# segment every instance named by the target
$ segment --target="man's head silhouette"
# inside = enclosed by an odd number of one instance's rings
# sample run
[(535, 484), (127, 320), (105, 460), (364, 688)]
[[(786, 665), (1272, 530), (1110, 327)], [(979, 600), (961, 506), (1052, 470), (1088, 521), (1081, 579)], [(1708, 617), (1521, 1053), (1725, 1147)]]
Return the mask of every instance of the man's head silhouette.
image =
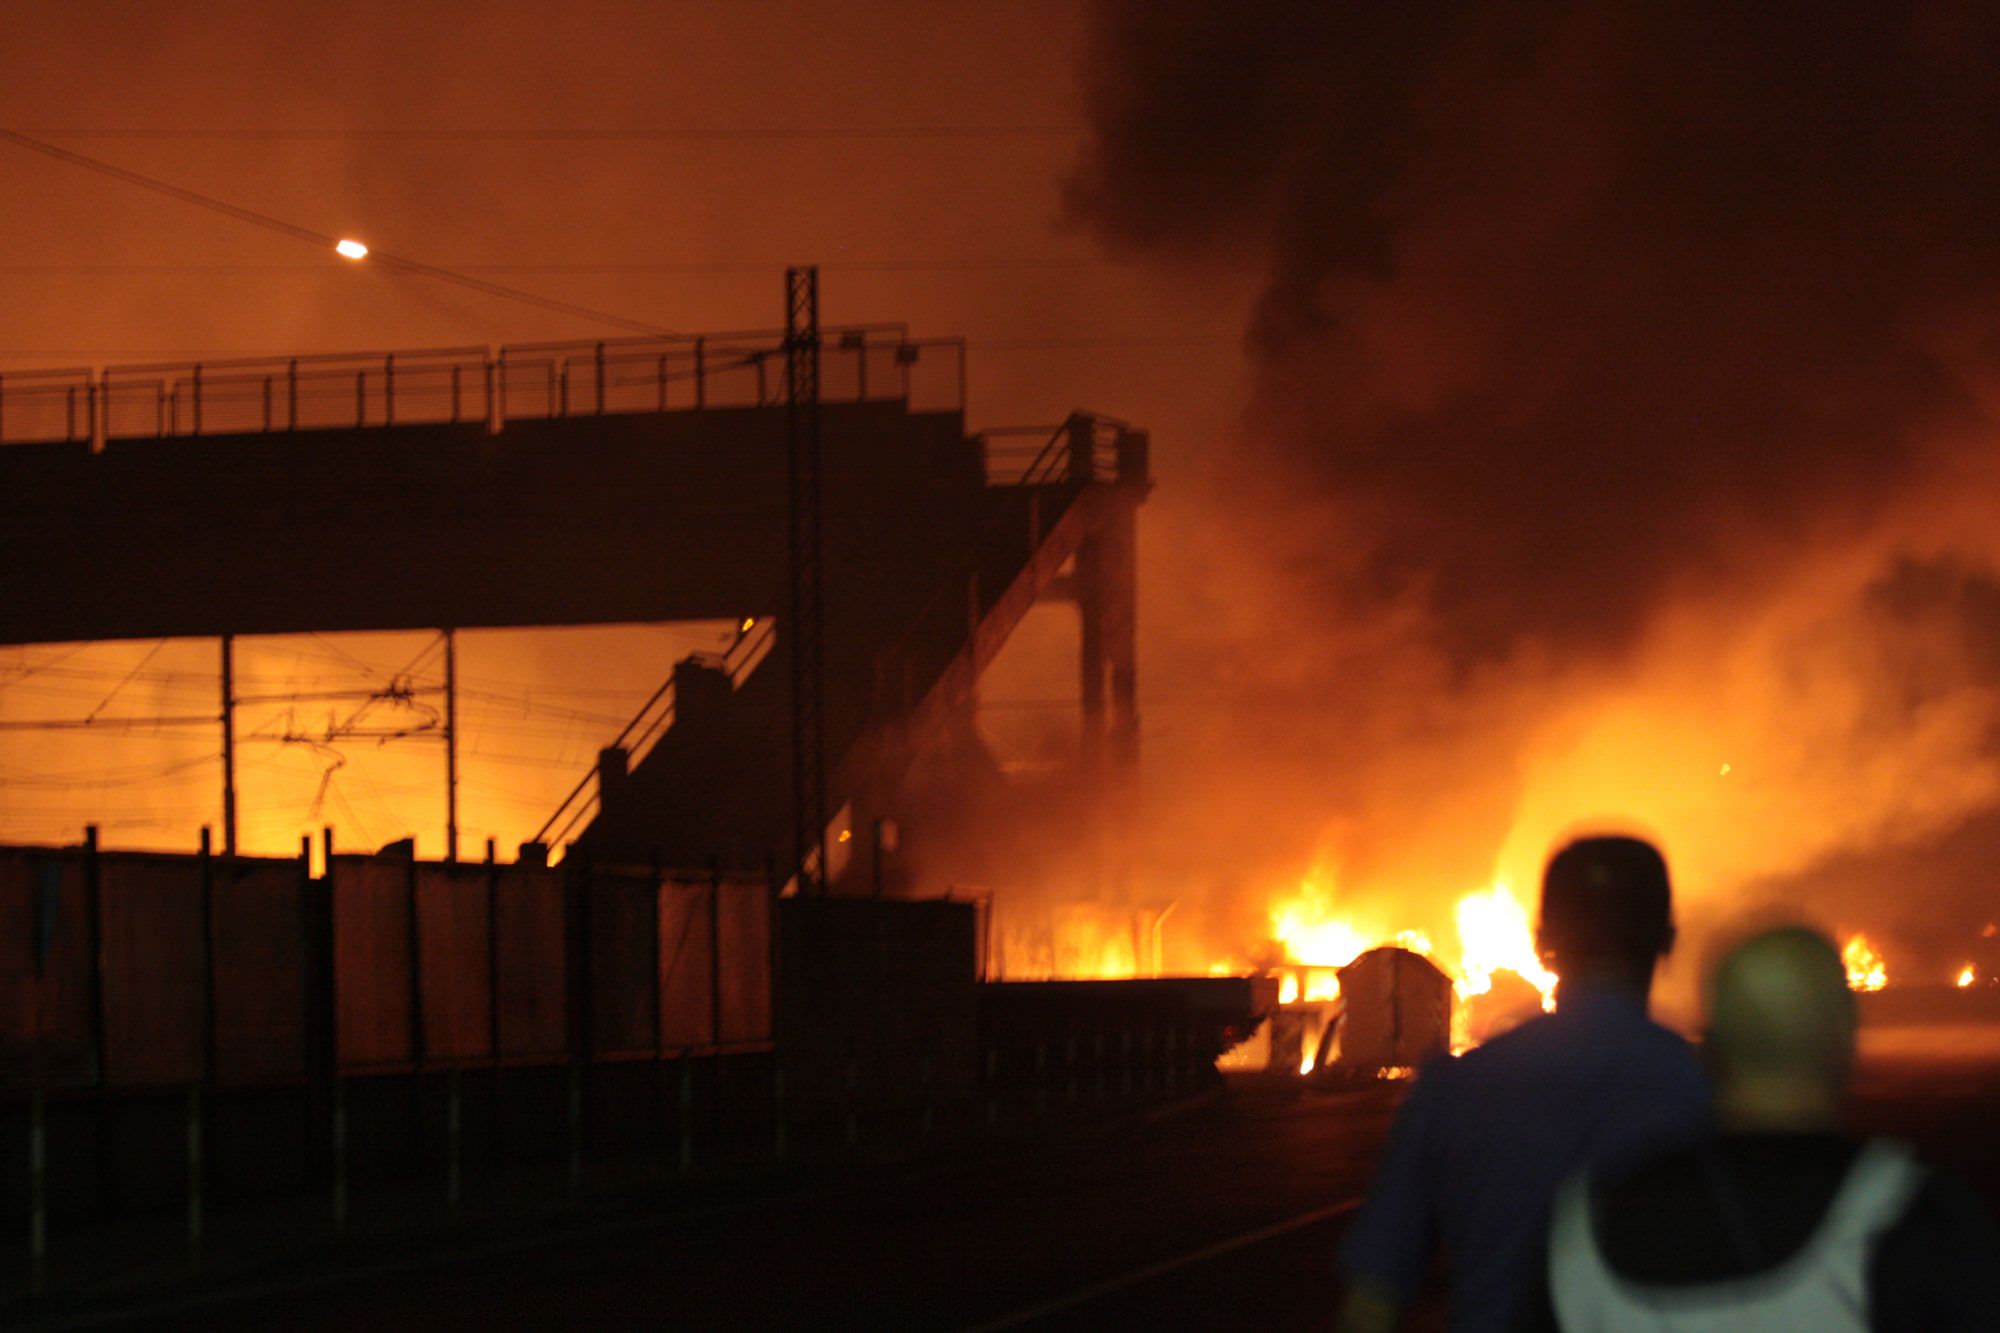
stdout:
[(1648, 992), (1657, 960), (1670, 949), (1674, 939), (1669, 872), (1663, 857), (1650, 843), (1627, 835), (1581, 837), (1560, 848), (1548, 862), (1543, 879), (1537, 943), (1546, 962), (1568, 983), (1603, 983)]

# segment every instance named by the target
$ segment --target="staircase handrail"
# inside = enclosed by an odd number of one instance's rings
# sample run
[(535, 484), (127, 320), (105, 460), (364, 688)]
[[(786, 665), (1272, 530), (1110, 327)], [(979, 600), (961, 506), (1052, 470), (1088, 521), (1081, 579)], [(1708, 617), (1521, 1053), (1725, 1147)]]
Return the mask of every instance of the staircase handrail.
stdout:
[[(676, 710), (675, 678), (672, 673), (644, 702), (613, 741), (605, 749), (625, 749), (628, 765), (636, 765), (672, 724)], [(721, 653), (693, 653), (682, 659), (721, 669), (737, 688), (773, 643), (777, 625), (772, 617), (749, 617), (728, 649)], [(593, 814), (601, 801), (601, 792), (595, 789), (601, 773), (595, 764), (587, 770), (530, 841), (553, 847)]]

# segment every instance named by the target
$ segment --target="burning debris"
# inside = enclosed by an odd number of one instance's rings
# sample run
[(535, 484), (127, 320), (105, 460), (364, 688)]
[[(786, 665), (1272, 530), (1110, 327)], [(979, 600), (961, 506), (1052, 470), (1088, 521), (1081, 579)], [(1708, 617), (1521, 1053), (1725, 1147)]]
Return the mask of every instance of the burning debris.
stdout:
[(1846, 969), (1849, 988), (1858, 992), (1873, 992), (1883, 990), (1889, 982), (1885, 961), (1865, 934), (1855, 933), (1843, 947), (1842, 956)]
[[(1271, 908), (1271, 946), (1280, 957), (1262, 970), (1278, 980), (1278, 1013), (1272, 1020), (1268, 1068), (1297, 1068), (1302, 1075), (1338, 1062), (1351, 1070), (1366, 1065), (1413, 1067), (1416, 1061), (1402, 1058), (1373, 1061), (1352, 1046), (1351, 1033), (1369, 1025), (1369, 1016), (1350, 1023), (1349, 1016), (1384, 1012), (1382, 995), (1352, 996), (1349, 975), (1366, 960), (1397, 956), (1422, 961), (1423, 971), (1442, 978), (1440, 1046), (1460, 1051), (1501, 1033), (1536, 1013), (1552, 1009), (1558, 977), (1540, 962), (1528, 910), (1504, 882), (1463, 896), (1453, 908), (1457, 945), (1454, 958), (1446, 955), (1421, 928), (1388, 929), (1338, 905), (1327, 875), (1317, 870), (1303, 878), (1296, 893)], [(1227, 962), (1217, 962), (1210, 970), (1231, 970)], [(1408, 1009), (1397, 992), (1396, 1012)], [(1420, 1002), (1412, 1012), (1429, 1010)]]

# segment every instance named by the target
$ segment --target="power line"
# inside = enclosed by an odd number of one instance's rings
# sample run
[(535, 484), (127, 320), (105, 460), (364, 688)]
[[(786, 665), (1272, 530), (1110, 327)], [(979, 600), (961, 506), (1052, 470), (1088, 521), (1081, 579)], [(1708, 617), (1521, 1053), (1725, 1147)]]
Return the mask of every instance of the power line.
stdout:
[[(31, 137), (18, 131), (0, 128), (0, 140), (75, 166), (326, 249), (334, 247), (339, 238)], [(516, 288), (424, 262), (369, 249), (366, 261), (393, 271), (410, 273), (452, 283), (481, 293), (611, 325), (636, 333), (666, 335), (671, 329)]]
[[(692, 275), (729, 274), (767, 275), (782, 265), (758, 261), (634, 261), (583, 263), (462, 263), (453, 267), (460, 273), (596, 275), (645, 274)], [(323, 264), (218, 262), (197, 263), (122, 262), (0, 264), (0, 275), (72, 274), (90, 276), (331, 273)], [(829, 260), (820, 264), (821, 269), (848, 272), (966, 272), (1107, 269), (1124, 267), (1118, 260), (1085, 258), (971, 257), (966, 258)]]
[(126, 673), (99, 701), (86, 715), (84, 719), (86, 723), (95, 721), (102, 711), (167, 644), (167, 639), (163, 637), (154, 644), (131, 670)]
[(582, 127), (289, 129), (275, 128), (35, 127), (29, 133), (64, 138), (175, 141), (274, 141), (549, 142), (824, 140), (848, 139), (887, 140), (1036, 138), (1074, 137), (1089, 132), (1085, 126), (1054, 123), (854, 126), (789, 126)]

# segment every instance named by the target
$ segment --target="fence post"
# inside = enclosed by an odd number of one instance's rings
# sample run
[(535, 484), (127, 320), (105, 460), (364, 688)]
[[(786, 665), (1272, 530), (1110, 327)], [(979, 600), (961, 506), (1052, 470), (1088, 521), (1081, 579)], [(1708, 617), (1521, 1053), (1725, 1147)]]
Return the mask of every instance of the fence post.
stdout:
[(785, 1084), (783, 1067), (777, 1062), (778, 1058), (774, 1051), (773, 1060), (772, 1092), (774, 1115), (774, 1156), (781, 1161), (787, 1154), (787, 1126), (784, 1090)]
[(850, 1036), (847, 1043), (847, 1052), (843, 1075), (845, 1094), (845, 1120), (844, 1133), (846, 1144), (850, 1149), (858, 1144), (858, 1115), (856, 1103), (859, 1078), (859, 1068), (853, 1040)]
[(348, 1132), (344, 1076), (336, 1069), (333, 1082), (333, 1099), (331, 1120), (333, 1165), (333, 1211), (336, 1234), (344, 1234), (348, 1223), (349, 1205), (348, 1162)]
[(694, 360), (695, 407), (700, 410), (706, 406), (705, 378), (705, 340), (699, 337), (694, 340), (693, 354)]
[(30, 1097), (29, 1160), (30, 1221), (29, 1241), (30, 1263), (29, 1295), (39, 1297), (45, 1286), (47, 1241), (46, 1126), (45, 1092), (39, 1076)]
[(201, 432), (202, 422), (202, 366), (198, 363), (192, 368), (192, 389), (191, 434), (198, 436)]
[(935, 1118), (935, 1093), (933, 1060), (928, 1039), (921, 1060), (920, 1075), (923, 1100), (920, 1133), (925, 1137), (929, 1137), (933, 1131)]
[(188, 1089), (186, 1136), (187, 1164), (187, 1236), (190, 1266), (199, 1267), (201, 1263), (204, 1237), (203, 1140), (202, 1098), (199, 1084)]
[(679, 1112), (679, 1167), (683, 1175), (693, 1170), (693, 1053), (684, 1047), (679, 1064), (678, 1096)]
[(501, 965), (498, 933), (499, 913), (499, 875), (496, 840), (489, 836), (486, 842), (488, 1008), (488, 1033), (490, 1076), (488, 1087), (488, 1162), (492, 1164), (501, 1154), (504, 1141), (502, 1131), (502, 1098), (500, 1092), (503, 1044), (501, 1026)]
[(595, 413), (602, 416), (606, 411), (605, 394), (606, 383), (604, 343), (600, 340), (595, 346)]
[(89, 1014), (95, 1066), (92, 1129), (94, 1165), (96, 1169), (98, 1197), (111, 1205), (106, 1211), (116, 1211), (120, 1190), (109, 1120), (110, 1104), (106, 1096), (108, 1055), (105, 991), (105, 954), (102, 875), (99, 860), (99, 830), (94, 823), (85, 828), (85, 890), (90, 944), (89, 959)]
[(394, 353), (385, 353), (385, 364), (384, 389), (385, 395), (385, 404), (384, 425), (394, 425)]
[(447, 1074), (447, 1200), (449, 1212), (455, 1217), (459, 1211), (462, 1190), (461, 1097), (461, 1069), (455, 1062)]
[(569, 1073), (568, 1098), (568, 1150), (567, 1179), (569, 1194), (574, 1195), (581, 1191), (582, 1128), (582, 1067), (578, 1061), (572, 1060)]
[(298, 363), (296, 358), (291, 358), (287, 365), (287, 381), (288, 431), (296, 431), (298, 424)]
[(494, 435), (500, 434), (505, 418), (504, 394), (505, 390), (504, 349), (496, 366), (495, 360), (491, 355), (484, 359), (483, 366), (486, 401), (486, 414), (487, 434)]

